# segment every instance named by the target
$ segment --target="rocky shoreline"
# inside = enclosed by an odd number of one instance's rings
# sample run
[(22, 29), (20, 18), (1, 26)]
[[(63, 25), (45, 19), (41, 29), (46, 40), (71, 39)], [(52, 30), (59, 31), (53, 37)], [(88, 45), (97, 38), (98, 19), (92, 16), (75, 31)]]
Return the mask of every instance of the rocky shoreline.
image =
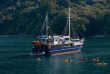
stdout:
[[(0, 35), (0, 38), (37, 38), (37, 35)], [(101, 39), (102, 37), (102, 39), (106, 38), (110, 38), (110, 35), (105, 36), (103, 35), (91, 35), (87, 37), (84, 38), (89, 39), (98, 39), (96, 38)]]
[(85, 38), (98, 39), (96, 38), (101, 39), (102, 38), (103, 39), (110, 38), (110, 35), (105, 35), (107, 36), (103, 35), (91, 35)]
[(0, 38), (37, 38), (37, 35), (0, 35)]

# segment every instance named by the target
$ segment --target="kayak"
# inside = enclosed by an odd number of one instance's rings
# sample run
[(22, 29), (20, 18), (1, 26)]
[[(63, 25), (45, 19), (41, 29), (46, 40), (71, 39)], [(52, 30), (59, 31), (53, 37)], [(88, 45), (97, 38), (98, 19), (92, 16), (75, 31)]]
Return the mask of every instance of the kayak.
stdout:
[(97, 63), (97, 65), (107, 65), (107, 63)]
[(80, 60), (87, 60), (89, 58), (80, 58)]
[(99, 59), (97, 59), (93, 58), (94, 61), (99, 61)]
[(67, 62), (72, 62), (73, 60), (68, 61), (70, 60), (63, 60)]

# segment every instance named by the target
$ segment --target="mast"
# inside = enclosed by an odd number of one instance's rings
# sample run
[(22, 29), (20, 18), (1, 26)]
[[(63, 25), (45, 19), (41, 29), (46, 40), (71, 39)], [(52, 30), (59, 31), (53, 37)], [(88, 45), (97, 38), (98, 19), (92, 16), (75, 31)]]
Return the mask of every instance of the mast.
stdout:
[(49, 29), (48, 22), (48, 15), (47, 13), (43, 24), (42, 32), (42, 34), (45, 26), (46, 28), (45, 27), (46, 32), (45, 30), (47, 37), (48, 35), (48, 27)]
[(46, 34), (48, 37), (48, 15), (46, 13)]
[(70, 40), (70, 6), (69, 9), (69, 13), (68, 17), (69, 23), (69, 42)]

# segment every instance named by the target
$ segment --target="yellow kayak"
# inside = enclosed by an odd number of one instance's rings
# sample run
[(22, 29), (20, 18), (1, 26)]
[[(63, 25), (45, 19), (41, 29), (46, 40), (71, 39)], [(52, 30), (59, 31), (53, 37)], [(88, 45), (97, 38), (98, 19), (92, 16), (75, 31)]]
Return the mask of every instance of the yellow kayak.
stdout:
[(97, 63), (97, 65), (107, 65), (107, 63)]
[(72, 62), (74, 60), (63, 60), (67, 62)]

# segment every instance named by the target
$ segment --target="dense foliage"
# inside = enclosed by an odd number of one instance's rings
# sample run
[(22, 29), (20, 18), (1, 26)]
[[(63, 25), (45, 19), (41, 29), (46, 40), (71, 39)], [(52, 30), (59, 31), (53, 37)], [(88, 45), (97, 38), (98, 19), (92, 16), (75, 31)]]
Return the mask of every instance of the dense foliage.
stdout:
[(110, 28), (109, 30), (110, 24), (110, 0), (0, 0), (0, 35), (36, 35), (40, 34), (40, 33), (44, 19), (45, 19), (45, 16), (48, 12), (49, 20), (49, 24), (51, 28), (51, 30), (55, 33), (62, 33), (63, 30), (66, 23), (67, 18), (66, 18), (68, 14), (68, 7), (71, 7), (71, 16), (74, 18), (71, 18), (72, 23), (77, 27), (76, 30), (78, 30), (77, 28), (79, 28), (83, 35), (87, 36), (90, 35), (94, 35), (98, 34), (103, 35), (109, 35), (110, 33)]

